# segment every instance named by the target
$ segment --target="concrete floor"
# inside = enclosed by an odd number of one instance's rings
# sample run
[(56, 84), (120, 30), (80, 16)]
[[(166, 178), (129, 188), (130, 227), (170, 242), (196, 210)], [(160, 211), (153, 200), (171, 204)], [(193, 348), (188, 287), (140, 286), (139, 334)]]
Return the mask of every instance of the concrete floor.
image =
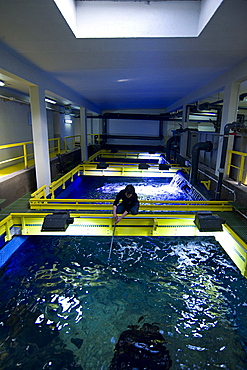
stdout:
[(11, 213), (24, 213), (31, 212), (33, 211), (29, 209), (29, 200), (32, 192), (29, 192), (12, 203), (0, 211), (0, 220), (4, 219), (6, 217)]

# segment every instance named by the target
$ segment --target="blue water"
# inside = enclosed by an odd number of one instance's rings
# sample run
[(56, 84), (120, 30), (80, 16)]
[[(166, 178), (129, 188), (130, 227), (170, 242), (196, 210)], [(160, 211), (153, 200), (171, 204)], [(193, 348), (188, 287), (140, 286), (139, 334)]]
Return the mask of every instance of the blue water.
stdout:
[(103, 176), (99, 177), (83, 176), (81, 177), (77, 177), (73, 183), (69, 184), (65, 190), (58, 190), (56, 193), (56, 198), (61, 199), (114, 199), (117, 193), (121, 190), (125, 188), (128, 184), (132, 184), (134, 186), (140, 200), (187, 200), (188, 198), (185, 192), (182, 191), (179, 187), (170, 185), (172, 178), (135, 178), (113, 177), (107, 177)]
[(31, 236), (13, 255), (1, 270), (0, 283), (2, 299), (0, 305), (0, 354), (1, 358), (0, 369), (61, 369), (108, 370), (114, 351), (114, 347), (121, 333), (130, 325), (137, 325), (139, 318), (143, 316), (143, 323), (157, 323), (165, 339), (173, 362), (172, 369), (217, 369), (242, 370), (247, 368), (246, 356), (247, 352), (247, 281), (240, 273), (213, 237), (115, 237), (111, 257), (107, 263), (111, 237), (70, 237)]

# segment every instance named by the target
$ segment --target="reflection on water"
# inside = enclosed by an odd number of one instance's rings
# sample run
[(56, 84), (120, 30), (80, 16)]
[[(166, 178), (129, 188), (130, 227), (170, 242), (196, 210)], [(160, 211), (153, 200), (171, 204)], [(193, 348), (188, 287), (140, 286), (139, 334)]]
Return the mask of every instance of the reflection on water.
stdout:
[(136, 325), (142, 316), (142, 323), (157, 323), (166, 341), (173, 362), (172, 369), (246, 369), (247, 327), (245, 320), (247, 308), (247, 280), (240, 275), (236, 268), (213, 238), (185, 238), (155, 237), (115, 238), (110, 262), (107, 262), (110, 244), (110, 237), (31, 237), (12, 257), (1, 271), (1, 291), (2, 295), (0, 324), (1, 330), (0, 369), (74, 369), (95, 370), (108, 369), (114, 354), (114, 347), (121, 333), (130, 325)]
[(170, 186), (171, 178), (134, 178), (112, 177), (93, 177), (85, 176), (83, 177), (79, 177), (63, 191), (56, 195), (57, 198), (76, 199), (114, 199), (118, 192), (126, 187), (126, 185), (131, 184), (135, 187), (136, 192), (140, 200), (187, 200), (187, 195), (174, 182)]

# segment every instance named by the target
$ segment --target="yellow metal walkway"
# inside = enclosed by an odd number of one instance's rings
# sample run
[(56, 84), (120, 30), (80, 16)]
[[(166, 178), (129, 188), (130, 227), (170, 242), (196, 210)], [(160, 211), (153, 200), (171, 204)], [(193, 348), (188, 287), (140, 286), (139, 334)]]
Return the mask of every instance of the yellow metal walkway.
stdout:
[[(214, 236), (236, 265), (244, 276), (247, 277), (247, 245), (231, 228), (228, 224), (223, 224), (223, 231), (205, 232), (199, 231), (194, 222), (195, 214), (166, 213), (152, 215), (140, 214), (133, 216), (127, 215), (120, 223), (116, 225), (115, 233), (115, 237), (122, 236), (181, 236)], [(72, 212), (68, 215), (73, 219), (73, 223), (68, 225), (67, 229), (63, 231), (42, 232), (42, 226), (46, 215), (51, 213), (12, 213), (0, 222), (0, 235), (5, 235), (5, 241), (11, 240), (14, 231), (17, 235), (71, 235), (76, 236), (80, 235), (99, 236), (113, 236), (114, 220), (113, 222), (112, 213), (102, 214), (93, 213), (95, 214), (75, 213)]]

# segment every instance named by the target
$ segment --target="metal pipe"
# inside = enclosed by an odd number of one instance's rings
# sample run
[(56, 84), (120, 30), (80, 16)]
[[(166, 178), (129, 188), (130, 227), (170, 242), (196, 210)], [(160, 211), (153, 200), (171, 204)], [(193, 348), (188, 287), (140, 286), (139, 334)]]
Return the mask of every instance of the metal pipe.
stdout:
[(222, 147), (220, 163), (220, 166), (218, 170), (219, 174), (218, 179), (218, 181), (215, 193), (215, 200), (220, 200), (221, 195), (221, 191), (223, 180), (225, 163), (226, 159), (228, 143), (228, 139), (230, 130), (232, 130), (235, 132), (239, 131), (243, 124), (242, 124), (238, 122), (233, 122), (225, 125), (224, 130), (224, 134)]
[(190, 180), (189, 180), (192, 185), (195, 185), (197, 181), (197, 176), (199, 160), (199, 155), (201, 150), (206, 150), (204, 151), (208, 152), (212, 151), (213, 147), (213, 143), (211, 141), (208, 141), (204, 142), (199, 142), (193, 146), (192, 151), (192, 160), (190, 176)]
[(180, 139), (179, 135), (175, 135), (171, 137), (167, 140), (166, 145), (166, 159), (169, 164), (171, 160), (171, 149), (173, 142), (178, 143), (179, 137)]

